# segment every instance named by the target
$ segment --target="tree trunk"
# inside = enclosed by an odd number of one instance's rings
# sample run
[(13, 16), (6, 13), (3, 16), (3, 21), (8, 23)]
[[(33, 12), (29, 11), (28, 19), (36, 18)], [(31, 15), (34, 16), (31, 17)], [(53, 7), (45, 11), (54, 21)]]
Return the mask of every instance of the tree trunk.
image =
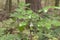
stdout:
[(5, 9), (6, 10), (10, 13), (11, 12), (12, 4), (12, 0), (6, 0)]
[(12, 0), (9, 0), (9, 14), (11, 12), (12, 4)]
[(55, 0), (55, 6), (59, 6), (59, 2), (60, 0)]
[(41, 7), (41, 0), (24, 0), (27, 2), (25, 3), (30, 3), (30, 8), (35, 12), (37, 12)]
[(5, 6), (5, 10), (9, 9), (8, 8), (8, 0), (6, 0)]
[(17, 1), (18, 6), (20, 1), (18, 0), (17, 0)]

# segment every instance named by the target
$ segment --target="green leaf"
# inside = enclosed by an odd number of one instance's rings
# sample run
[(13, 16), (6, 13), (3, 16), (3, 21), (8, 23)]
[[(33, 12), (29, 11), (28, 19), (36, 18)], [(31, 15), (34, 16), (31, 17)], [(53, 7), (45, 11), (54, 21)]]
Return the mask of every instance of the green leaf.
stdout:
[(27, 24), (27, 22), (21, 22), (19, 25), (18, 29), (21, 31), (23, 31)]
[(31, 10), (26, 10), (26, 11), (28, 15), (33, 13), (33, 11)]
[(51, 24), (49, 23), (45, 23), (45, 27), (48, 29), (52, 28), (51, 27)]
[(17, 36), (19, 35), (8, 34), (6, 35), (4, 35), (0, 37), (0, 40), (20, 40), (22, 39)]
[(30, 6), (30, 3), (29, 3), (24, 6)]
[(23, 32), (21, 31), (23, 31), (25, 27), (21, 26), (23, 27), (18, 27), (19, 31)]
[(43, 10), (42, 9), (37, 12), (42, 12)]
[(28, 25), (27, 24), (27, 22), (21, 22), (19, 25), (20, 27)]
[(60, 21), (56, 20), (53, 20), (52, 23), (54, 26), (60, 26)]

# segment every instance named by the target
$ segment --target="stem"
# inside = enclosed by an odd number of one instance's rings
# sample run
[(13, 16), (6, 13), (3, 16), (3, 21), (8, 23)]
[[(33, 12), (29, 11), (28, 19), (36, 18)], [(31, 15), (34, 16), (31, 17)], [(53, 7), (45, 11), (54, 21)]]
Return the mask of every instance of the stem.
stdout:
[(12, 4), (12, 0), (9, 0), (9, 14), (11, 12)]
[(31, 28), (30, 23), (32, 20), (30, 18), (29, 23), (29, 27), (30, 31), (29, 29), (30, 33), (30, 40), (34, 40), (32, 38), (32, 32)]
[(32, 38), (32, 33), (30, 29), (30, 40), (34, 40)]

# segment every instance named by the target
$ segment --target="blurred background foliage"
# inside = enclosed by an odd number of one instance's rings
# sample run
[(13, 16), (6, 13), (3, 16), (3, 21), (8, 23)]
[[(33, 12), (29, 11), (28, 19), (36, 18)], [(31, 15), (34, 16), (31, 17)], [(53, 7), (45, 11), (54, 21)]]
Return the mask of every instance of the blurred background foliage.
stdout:
[[(60, 11), (60, 7), (56, 7), (55, 6), (55, 0), (41, 0), (41, 3), (42, 9), (38, 11), (43, 13), (40, 14), (40, 13), (33, 12), (29, 7), (28, 10), (25, 10), (25, 7), (30, 5), (28, 4), (26, 4), (25, 5), (25, 0), (20, 0), (20, 3), (22, 4), (17, 5), (17, 0), (15, 1), (16, 0), (11, 1), (13, 2), (12, 7), (13, 8), (17, 6), (19, 7), (17, 8), (15, 8), (14, 12), (11, 12), (11, 16), (7, 15), (9, 16), (9, 18), (5, 20), (3, 19), (4, 20), (0, 22), (0, 40), (60, 40), (60, 14), (59, 16)], [(1, 10), (4, 9), (6, 1), (7, 0), (0, 0), (0, 3), (1, 7), (0, 5)], [(4, 13), (6, 12), (2, 13), (5, 15), (1, 16), (4, 17), (6, 16), (3, 16), (6, 15)], [(59, 2), (59, 6), (60, 6), (60, 0)], [(57, 10), (54, 9), (57, 8)], [(24, 1), (23, 3), (22, 1), (23, 1)], [(35, 6), (36, 6), (36, 5), (35, 4)], [(8, 13), (7, 12), (7, 14), (8, 14)], [(0, 13), (0, 15), (1, 15), (1, 14)], [(58, 21), (57, 22), (57, 20), (58, 20)]]

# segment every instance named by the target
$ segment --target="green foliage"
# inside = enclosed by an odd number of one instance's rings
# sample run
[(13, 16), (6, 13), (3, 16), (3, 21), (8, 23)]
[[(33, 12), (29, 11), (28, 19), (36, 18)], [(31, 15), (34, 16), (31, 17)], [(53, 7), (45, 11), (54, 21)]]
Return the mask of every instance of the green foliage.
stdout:
[(4, 30), (7, 28), (0, 28), (0, 36), (3, 36), (4, 32)]
[[(24, 20), (22, 23), (19, 24), (19, 26), (22, 26), (20, 27), (21, 30), (21, 27), (25, 26), (26, 25), (28, 24), (28, 21), (33, 22), (33, 24), (36, 23), (37, 26), (42, 27), (43, 26), (49, 29), (50, 29), (52, 24), (55, 26), (60, 26), (59, 24), (60, 24), (60, 22), (58, 20), (55, 20), (55, 19), (51, 20), (52, 19), (46, 18), (47, 17), (43, 18), (38, 13), (35, 13), (32, 10), (28, 9), (28, 10), (25, 10), (26, 4), (25, 3), (22, 3), (20, 5), (19, 8), (16, 9), (17, 12), (15, 12), (11, 15), (11, 17), (15, 17), (15, 18), (22, 19)], [(47, 11), (49, 8), (60, 8), (60, 7), (51, 6), (43, 8), (42, 11), (47, 12)], [(47, 15), (48, 16), (50, 17), (50, 15)], [(27, 21), (27, 22), (24, 22), (24, 21)], [(28, 4), (27, 6), (29, 6)], [(36, 21), (39, 20), (39, 21)], [(39, 18), (41, 18), (39, 19)], [(46, 14), (45, 15), (46, 15)], [(38, 22), (38, 23), (37, 23)]]
[(47, 11), (51, 8), (52, 9), (60, 9), (60, 7), (52, 6), (49, 6), (45, 7), (43, 9), (39, 10), (39, 12), (43, 11), (44, 12), (49, 12)]
[(5, 35), (4, 34), (1, 38), (0, 36), (0, 40), (21, 40), (17, 35), (9, 34)]
[[(13, 17), (13, 18), (20, 20), (20, 22), (18, 22), (18, 29), (19, 29), (19, 31), (23, 32), (27, 25), (28, 25), (28, 27), (30, 27), (30, 31), (32, 29), (34, 31), (35, 29), (34, 28), (36, 28), (38, 30), (38, 28), (41, 35), (40, 35), (42, 37), (47, 35), (48, 38), (50, 38), (51, 34), (49, 34), (51, 32), (49, 31), (49, 33), (47, 34), (45, 33), (45, 31), (47, 32), (47, 30), (50, 30), (51, 27), (54, 27), (52, 25), (54, 25), (56, 27), (60, 26), (60, 21), (57, 20), (54, 16), (52, 16), (46, 13), (46, 12), (48, 12), (49, 8), (54, 8), (54, 9), (57, 8), (57, 9), (60, 9), (60, 7), (49, 6), (49, 7), (46, 7), (40, 10), (39, 10), (40, 13), (42, 11), (44, 12), (43, 15), (44, 17), (41, 17), (39, 13), (36, 13), (29, 9), (28, 7), (28, 10), (25, 10), (25, 8), (27, 8), (26, 6), (29, 6), (29, 4), (25, 4), (25, 3), (20, 3), (19, 8), (16, 9), (16, 12), (13, 13), (13, 14), (11, 14), (11, 17)], [(32, 27), (31, 25), (33, 25)], [(43, 37), (42, 40), (43, 40)], [(33, 23), (31, 24), (31, 23)], [(37, 33), (35, 32), (35, 33)], [(53, 17), (53, 18), (52, 17)], [(51, 19), (52, 18), (52, 19)], [(16, 20), (17, 21), (17, 20)], [(43, 30), (43, 31), (42, 30)], [(42, 32), (41, 32), (42, 31)], [(48, 36), (49, 36), (49, 37)]]
[(21, 31), (25, 30), (24, 29), (25, 26), (26, 28), (27, 23), (25, 22), (21, 22), (19, 25), (18, 29)]

